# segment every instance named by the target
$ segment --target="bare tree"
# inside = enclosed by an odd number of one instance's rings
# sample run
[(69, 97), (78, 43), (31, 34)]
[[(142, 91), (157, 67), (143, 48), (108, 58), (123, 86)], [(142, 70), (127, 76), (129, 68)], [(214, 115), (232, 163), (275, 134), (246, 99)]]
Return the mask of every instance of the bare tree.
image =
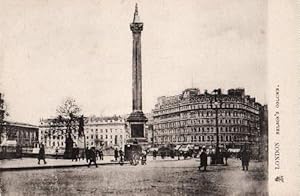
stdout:
[[(83, 115), (80, 115), (81, 110), (74, 99), (72, 98), (66, 98), (61, 105), (57, 108), (56, 113), (57, 111), (57, 117), (54, 118), (48, 121), (50, 128), (48, 132), (46, 133), (46, 137), (50, 137), (54, 135), (56, 136), (60, 136), (64, 135), (65, 137), (65, 152), (64, 157), (67, 158), (71, 158), (72, 151), (73, 147), (73, 143), (74, 143), (72, 138), (77, 135), (79, 136), (79, 137), (84, 135), (83, 130)], [(61, 130), (65, 127), (65, 131)]]
[(56, 109), (58, 115), (63, 117), (64, 118), (71, 118), (77, 116), (78, 116), (81, 111), (80, 107), (77, 105), (75, 99), (71, 98), (66, 98), (66, 99), (61, 106), (58, 107), (57, 110)]

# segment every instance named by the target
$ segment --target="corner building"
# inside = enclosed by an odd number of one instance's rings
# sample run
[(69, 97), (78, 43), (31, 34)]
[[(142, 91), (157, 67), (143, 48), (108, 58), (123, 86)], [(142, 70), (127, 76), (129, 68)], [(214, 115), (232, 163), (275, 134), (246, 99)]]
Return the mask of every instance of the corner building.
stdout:
[[(220, 91), (215, 94), (211, 94), (206, 91), (202, 94), (198, 88), (191, 88), (183, 91), (183, 94), (167, 97), (159, 97), (153, 111), (153, 128), (154, 142), (159, 145), (172, 144), (189, 144), (209, 147), (214, 148), (216, 145), (216, 128), (218, 127), (219, 147), (238, 148), (246, 144), (259, 151), (261, 139), (260, 116), (262, 105), (253, 98), (245, 94), (245, 89), (229, 89), (225, 95)], [(216, 112), (218, 115), (216, 118)], [(216, 125), (216, 119), (218, 122)]]

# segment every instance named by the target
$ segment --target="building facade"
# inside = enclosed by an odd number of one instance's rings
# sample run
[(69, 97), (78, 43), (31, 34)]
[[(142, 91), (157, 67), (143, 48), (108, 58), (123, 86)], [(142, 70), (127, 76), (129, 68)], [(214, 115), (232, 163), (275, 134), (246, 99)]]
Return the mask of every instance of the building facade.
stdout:
[[(129, 137), (127, 131), (125, 119), (119, 116), (105, 117), (99, 117), (93, 116), (85, 118), (84, 123), (84, 136), (80, 137), (77, 130), (72, 130), (71, 136), (74, 144), (80, 148), (89, 147), (105, 147), (103, 148), (112, 147), (116, 147), (120, 148), (124, 145), (126, 140)], [(39, 128), (39, 142), (45, 144), (45, 148), (56, 149), (65, 149), (66, 131), (66, 127), (63, 123), (55, 124), (51, 124), (49, 119), (41, 120)]]
[(262, 105), (253, 98), (245, 94), (245, 89), (229, 89), (226, 95), (219, 90), (214, 93), (201, 92), (198, 88), (185, 89), (182, 94), (168, 97), (159, 97), (153, 111), (153, 139), (155, 144), (194, 144), (202, 146), (209, 146), (213, 148), (216, 146), (217, 129), (218, 129), (219, 147), (238, 148), (246, 144), (250, 145), (254, 147), (258, 145), (261, 140), (261, 111)]
[(33, 125), (25, 123), (6, 121), (3, 124), (3, 130), (1, 138), (1, 142), (2, 141), (1, 145), (5, 145), (8, 141), (15, 141), (16, 145), (21, 147), (24, 148), (34, 148), (38, 146), (38, 126)]

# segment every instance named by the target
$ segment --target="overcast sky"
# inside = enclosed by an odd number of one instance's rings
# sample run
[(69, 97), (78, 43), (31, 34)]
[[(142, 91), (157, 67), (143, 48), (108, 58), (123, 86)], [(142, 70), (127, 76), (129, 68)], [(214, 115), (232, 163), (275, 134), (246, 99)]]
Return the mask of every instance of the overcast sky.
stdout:
[(4, 92), (10, 119), (21, 122), (38, 123), (39, 119), (53, 116), (57, 107), (67, 97), (74, 97), (86, 115), (100, 115), (123, 114), (131, 112), (131, 76), (132, 36), (128, 24), (132, 22), (135, 2), (139, 3), (139, 15), (144, 24), (142, 35), (143, 97), (143, 108), (145, 113), (150, 112), (156, 102), (157, 97), (164, 95), (173, 95), (181, 93), (185, 88), (194, 87), (211, 90), (219, 87), (223, 89), (242, 87), (246, 89), (246, 93), (256, 98), (261, 103), (266, 103), (266, 30), (267, 2), (260, 0), (190, 0), (143, 1), (65, 0), (1, 0), (0, 8), (0, 91)]

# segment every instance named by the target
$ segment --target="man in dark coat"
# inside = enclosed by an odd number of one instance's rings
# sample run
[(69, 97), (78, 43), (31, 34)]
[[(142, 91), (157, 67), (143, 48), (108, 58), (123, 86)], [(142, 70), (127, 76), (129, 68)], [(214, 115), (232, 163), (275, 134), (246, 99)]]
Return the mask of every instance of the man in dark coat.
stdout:
[(104, 156), (102, 148), (101, 150), (100, 148), (99, 155), (100, 160), (103, 160)]
[(114, 157), (116, 162), (119, 156), (118, 153), (118, 149), (116, 148), (114, 152)]
[(77, 146), (73, 147), (72, 152), (72, 163), (74, 159), (75, 160), (77, 161), (76, 151), (76, 147)]
[(96, 167), (98, 167), (96, 161), (96, 152), (95, 147), (92, 147), (89, 151), (89, 162), (88, 166), (89, 168), (92, 162), (94, 163)]
[(124, 163), (124, 154), (122, 150), (120, 148), (119, 152), (120, 158), (120, 165), (123, 165)]
[(38, 159), (38, 164), (40, 164), (40, 160), (43, 160), (44, 162), (44, 164), (46, 164), (45, 157), (45, 151), (44, 146), (42, 143), (41, 146), (39, 150)]
[(88, 164), (88, 162), (90, 158), (90, 150), (87, 146), (85, 151), (86, 157), (86, 161)]
[(244, 148), (241, 153), (241, 157), (243, 172), (244, 170), (248, 171), (248, 168), (250, 159), (250, 155), (249, 151), (245, 148)]
[(227, 148), (226, 150), (225, 148), (224, 153), (225, 165), (228, 165), (228, 159), (230, 156), (230, 154)]
[(204, 171), (206, 171), (207, 163), (207, 158), (208, 156), (207, 155), (206, 150), (207, 149), (203, 148), (201, 153), (200, 156), (200, 162), (199, 171), (201, 171), (201, 167), (204, 167)]
[(155, 149), (153, 152), (153, 160), (156, 160), (157, 152)]

